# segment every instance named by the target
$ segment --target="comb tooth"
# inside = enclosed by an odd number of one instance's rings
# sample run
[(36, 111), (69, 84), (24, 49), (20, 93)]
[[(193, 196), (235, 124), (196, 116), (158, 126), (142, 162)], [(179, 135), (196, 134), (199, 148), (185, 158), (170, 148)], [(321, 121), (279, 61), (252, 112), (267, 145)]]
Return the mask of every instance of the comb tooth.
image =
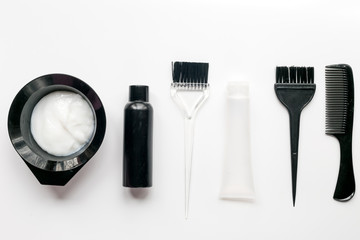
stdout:
[(348, 94), (349, 89), (347, 75), (345, 69), (341, 67), (326, 67), (325, 71), (326, 91), (326, 134), (345, 134), (346, 132), (348, 113), (348, 105), (349, 101)]

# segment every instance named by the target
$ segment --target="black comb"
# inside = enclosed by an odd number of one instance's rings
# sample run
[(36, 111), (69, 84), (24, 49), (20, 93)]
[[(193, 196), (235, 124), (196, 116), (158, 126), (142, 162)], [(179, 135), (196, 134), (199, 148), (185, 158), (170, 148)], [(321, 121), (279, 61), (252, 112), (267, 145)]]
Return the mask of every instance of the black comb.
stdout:
[(291, 151), (292, 192), (293, 202), (293, 206), (295, 206), (297, 173), (298, 159), (298, 147), (299, 135), (300, 117), (302, 109), (311, 101), (315, 92), (316, 86), (314, 83), (314, 67), (288, 67), (282, 66), (276, 68), (276, 82), (274, 86), (276, 94), (281, 103), (287, 108), (289, 114), (290, 122)]
[(352, 137), (353, 123), (354, 101), (354, 86), (352, 70), (350, 66), (345, 64), (340, 64), (338, 65), (334, 65), (326, 66), (325, 72), (326, 82), (326, 134), (331, 135), (337, 138), (340, 144), (340, 152), (341, 154), (340, 165), (337, 182), (333, 198), (338, 201), (348, 201), (355, 195), (355, 182), (352, 159)]

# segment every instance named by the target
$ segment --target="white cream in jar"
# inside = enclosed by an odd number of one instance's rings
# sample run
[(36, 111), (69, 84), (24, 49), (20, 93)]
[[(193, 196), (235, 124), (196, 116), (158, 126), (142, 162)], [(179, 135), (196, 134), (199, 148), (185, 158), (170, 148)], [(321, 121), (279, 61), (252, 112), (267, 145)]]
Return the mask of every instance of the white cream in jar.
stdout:
[(90, 141), (93, 135), (95, 128), (95, 120), (93, 110), (87, 101), (79, 94), (68, 91), (54, 91), (43, 97), (36, 105), (33, 110), (30, 123), (32, 136), (37, 143), (42, 149), (50, 154), (57, 156), (68, 156), (78, 151)]

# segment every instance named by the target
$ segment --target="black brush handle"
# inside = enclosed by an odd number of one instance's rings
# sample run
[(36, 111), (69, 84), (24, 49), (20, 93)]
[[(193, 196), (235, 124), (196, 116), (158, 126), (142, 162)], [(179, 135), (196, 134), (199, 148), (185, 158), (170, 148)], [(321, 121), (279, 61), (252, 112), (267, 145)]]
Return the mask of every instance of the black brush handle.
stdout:
[(355, 192), (355, 180), (353, 168), (352, 155), (352, 136), (349, 134), (345, 135), (335, 135), (339, 141), (340, 145), (340, 155), (341, 153), (340, 165), (337, 182), (336, 187), (333, 198), (338, 201), (348, 201), (354, 196)]
[(295, 206), (296, 193), (297, 179), (298, 157), (298, 148), (299, 136), (300, 120), (301, 110), (299, 109), (294, 109), (291, 111), (289, 111), (290, 127), (291, 152), (291, 165), (292, 185), (292, 190), (293, 206)]
[(299, 130), (300, 122), (300, 116), (303, 109), (311, 100), (315, 93), (316, 85), (314, 84), (302, 84), (298, 83), (292, 84), (288, 83), (284, 84), (278, 83), (274, 85), (275, 91), (278, 98), (281, 102), (287, 109), (289, 114), (290, 125), (291, 155), (292, 189), (293, 206), (295, 206), (296, 193), (297, 179), (298, 155)]

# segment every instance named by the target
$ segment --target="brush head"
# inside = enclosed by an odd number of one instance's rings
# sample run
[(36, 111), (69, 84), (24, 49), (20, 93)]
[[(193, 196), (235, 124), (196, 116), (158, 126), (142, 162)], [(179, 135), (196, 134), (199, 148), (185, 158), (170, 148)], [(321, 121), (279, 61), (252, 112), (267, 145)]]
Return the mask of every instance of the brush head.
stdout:
[(347, 134), (352, 132), (353, 113), (354, 107), (354, 87), (352, 71), (351, 67), (348, 65), (343, 64), (339, 65), (334, 65), (326, 66), (325, 72), (326, 88), (326, 134)]
[(207, 84), (208, 82), (208, 75), (209, 63), (189, 62), (172, 62), (172, 67), (173, 83), (190, 84)]
[(290, 67), (282, 66), (278, 66), (280, 67), (276, 67), (276, 83), (281, 83), (308, 84), (314, 84), (314, 68), (312, 67), (296, 67), (294, 66)]

